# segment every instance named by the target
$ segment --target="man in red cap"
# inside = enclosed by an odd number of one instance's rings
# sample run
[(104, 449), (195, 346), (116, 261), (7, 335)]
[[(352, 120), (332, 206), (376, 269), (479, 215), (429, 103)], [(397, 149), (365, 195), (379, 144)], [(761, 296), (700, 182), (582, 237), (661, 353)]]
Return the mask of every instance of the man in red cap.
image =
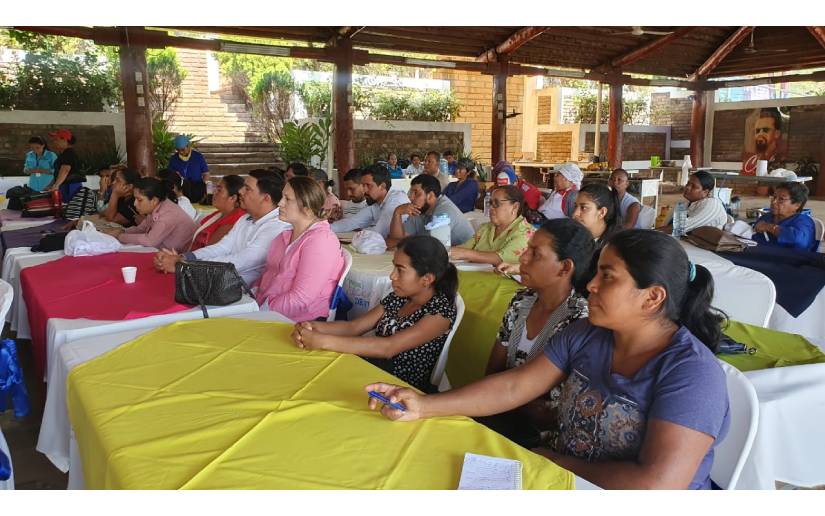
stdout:
[(85, 176), (80, 170), (80, 164), (79, 159), (73, 147), (77, 140), (69, 129), (62, 128), (48, 134), (53, 141), (52, 147), (59, 153), (58, 157), (54, 164), (55, 178), (53, 184), (48, 187), (47, 190), (59, 190), (64, 201), (70, 200), (75, 193), (81, 188), (83, 182), (85, 182)]

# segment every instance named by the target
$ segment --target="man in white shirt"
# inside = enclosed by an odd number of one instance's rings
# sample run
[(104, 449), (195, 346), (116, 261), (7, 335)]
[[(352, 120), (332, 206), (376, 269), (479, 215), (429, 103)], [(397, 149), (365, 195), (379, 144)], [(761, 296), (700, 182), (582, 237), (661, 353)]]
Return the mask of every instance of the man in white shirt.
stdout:
[(249, 285), (259, 278), (265, 267), (266, 256), (273, 238), (292, 226), (280, 220), (277, 205), (281, 198), (284, 182), (273, 172), (257, 169), (244, 179), (245, 183), (239, 194), (240, 205), (249, 215), (240, 218), (226, 236), (215, 244), (181, 255), (165, 249), (160, 251), (155, 258), (155, 268), (165, 272), (174, 272), (176, 263), (183, 260), (201, 260), (233, 263), (243, 280)]
[(386, 239), (389, 233), (392, 217), (395, 210), (399, 205), (410, 203), (406, 193), (400, 190), (391, 190), (391, 181), (390, 174), (386, 167), (377, 164), (371, 166), (362, 172), (360, 183), (365, 189), (366, 198), (368, 206), (355, 215), (343, 219), (333, 223), (330, 228), (337, 233), (353, 231), (361, 229), (368, 229), (376, 232)]
[(435, 177), (441, 185), (442, 192), (444, 191), (450, 182), (449, 175), (442, 172), (439, 170), (441, 156), (438, 152), (434, 151), (427, 152), (424, 168), (424, 173)]
[(419, 154), (413, 152), (410, 156), (410, 164), (404, 171), (404, 175), (409, 178), (414, 177), (424, 172), (424, 166), (421, 162), (421, 158)]
[(330, 223), (352, 216), (358, 213), (363, 209), (367, 207), (366, 191), (363, 185), (361, 185), (361, 169), (355, 168), (350, 170), (345, 174), (343, 182), (343, 189), (345, 196), (348, 200), (341, 200), (341, 204), (333, 209), (329, 219)]

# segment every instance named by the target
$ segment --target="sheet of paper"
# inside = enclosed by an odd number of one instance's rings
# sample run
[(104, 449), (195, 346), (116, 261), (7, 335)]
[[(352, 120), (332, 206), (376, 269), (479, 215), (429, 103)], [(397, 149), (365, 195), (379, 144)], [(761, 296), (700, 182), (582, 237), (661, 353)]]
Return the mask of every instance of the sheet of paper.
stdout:
[(458, 490), (518, 490), (522, 488), (522, 463), (516, 460), (492, 457), (470, 453), (465, 454)]

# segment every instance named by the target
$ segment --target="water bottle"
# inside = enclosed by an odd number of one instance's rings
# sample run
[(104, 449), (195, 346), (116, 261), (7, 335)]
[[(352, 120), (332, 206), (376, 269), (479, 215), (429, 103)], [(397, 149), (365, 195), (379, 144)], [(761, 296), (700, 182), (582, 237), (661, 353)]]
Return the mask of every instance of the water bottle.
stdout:
[(676, 206), (674, 211), (672, 229), (672, 236), (679, 239), (685, 235), (685, 228), (687, 220), (687, 210), (685, 205), (683, 202), (679, 202)]
[(441, 157), (439, 164), (439, 168), (440, 172), (446, 175), (448, 175), (448, 163), (446, 159), (442, 158)]
[(488, 190), (485, 195), (483, 207), (483, 212), (484, 216), (489, 218), (490, 213), (491, 195), (490, 191)]
[(436, 214), (429, 224), (425, 225), (425, 229), (429, 231), (429, 235), (441, 241), (448, 253), (450, 251), (451, 243), (451, 228), (450, 219), (447, 214)]

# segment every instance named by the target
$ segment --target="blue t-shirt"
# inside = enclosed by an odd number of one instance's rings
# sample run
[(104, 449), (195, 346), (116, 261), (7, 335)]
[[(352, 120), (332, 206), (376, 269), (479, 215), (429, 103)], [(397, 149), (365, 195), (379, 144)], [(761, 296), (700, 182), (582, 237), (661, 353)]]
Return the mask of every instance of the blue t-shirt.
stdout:
[(394, 168), (389, 165), (387, 165), (387, 167), (391, 175), (391, 178), (394, 179), (404, 178), (404, 169), (398, 165), (397, 164)]
[(630, 379), (611, 371), (613, 352), (613, 331), (592, 325), (586, 318), (572, 323), (566, 330), (554, 335), (544, 349), (545, 356), (568, 376), (561, 385), (559, 421), (560, 428), (556, 451), (594, 462), (636, 460), (643, 443), (648, 419), (656, 419), (671, 422), (714, 437), (714, 444), (703, 459), (690, 485), (690, 489), (709, 489), (715, 444), (726, 436), (730, 417), (725, 375), (714, 354), (685, 327), (680, 327), (669, 346), (660, 354), (649, 361)]
[[(777, 224), (781, 227), (778, 238), (772, 235), (766, 239), (764, 233), (754, 233), (752, 238), (756, 241), (758, 245), (780, 247), (796, 249), (814, 252), (818, 251), (819, 243), (816, 239), (816, 229), (814, 220), (809, 214), (802, 212), (794, 215), (785, 219)], [(774, 224), (775, 218), (771, 212), (759, 218), (754, 226), (759, 222), (763, 221)]]
[(178, 172), (183, 178), (195, 183), (203, 183), (202, 174), (208, 172), (208, 166), (202, 154), (192, 149), (189, 160), (185, 161), (181, 159), (177, 153), (173, 154), (170, 158), (168, 167), (170, 171)]

